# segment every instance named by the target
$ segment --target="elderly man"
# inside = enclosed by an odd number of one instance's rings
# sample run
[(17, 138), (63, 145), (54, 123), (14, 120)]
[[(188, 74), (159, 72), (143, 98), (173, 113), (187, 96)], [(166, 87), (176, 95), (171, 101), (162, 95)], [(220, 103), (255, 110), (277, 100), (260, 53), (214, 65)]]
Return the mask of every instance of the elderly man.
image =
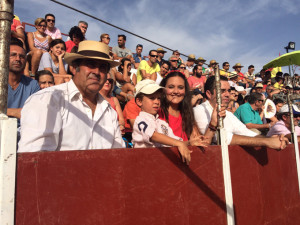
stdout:
[(71, 71), (74, 75), (73, 80), (63, 84), (44, 89), (30, 97), (27, 101), (22, 111), (21, 130), (21, 139), (19, 143), (19, 152), (29, 152), (45, 150), (53, 151), (62, 150), (108, 149), (113, 148), (120, 148), (125, 146), (120, 131), (116, 112), (110, 105), (99, 93), (99, 91), (107, 80), (107, 74), (110, 68), (120, 64), (114, 61), (109, 58), (109, 48), (106, 44), (96, 41), (83, 41), (79, 43), (78, 53), (66, 53), (65, 58), (66, 62), (72, 66)]
[[(81, 30), (85, 38), (85, 35), (87, 31), (88, 27), (88, 23), (84, 21), (79, 21), (78, 24), (78, 26)], [(86, 39), (87, 38), (83, 39), (86, 40)]]
[[(270, 129), (267, 135), (267, 136), (280, 135), (282, 134), (286, 136), (291, 142), (291, 119), (288, 105), (286, 104), (282, 106), (278, 113), (278, 117), (279, 121)], [(292, 105), (295, 130), (295, 131), (298, 137), (298, 143), (300, 140), (300, 128), (298, 125), (298, 124), (300, 120), (300, 112), (299, 108), (295, 105)]]
[[(288, 141), (286, 138), (280, 137), (265, 138), (259, 136), (255, 133), (250, 130), (242, 123), (230, 112), (226, 110), (226, 116), (224, 119), (224, 125), (227, 135), (226, 139), (228, 144), (234, 145), (255, 146), (265, 146), (276, 149), (284, 149)], [(216, 137), (215, 133), (217, 129), (217, 112), (216, 108), (217, 104), (215, 86), (215, 77), (213, 76), (208, 78), (205, 84), (204, 90), (207, 97), (207, 101), (199, 105), (194, 108), (194, 112), (196, 123), (201, 133), (207, 137), (210, 142), (216, 143)], [(230, 86), (228, 82), (226, 77), (220, 75), (221, 83), (221, 96), (222, 104), (223, 108), (226, 108), (229, 102), (229, 98)]]

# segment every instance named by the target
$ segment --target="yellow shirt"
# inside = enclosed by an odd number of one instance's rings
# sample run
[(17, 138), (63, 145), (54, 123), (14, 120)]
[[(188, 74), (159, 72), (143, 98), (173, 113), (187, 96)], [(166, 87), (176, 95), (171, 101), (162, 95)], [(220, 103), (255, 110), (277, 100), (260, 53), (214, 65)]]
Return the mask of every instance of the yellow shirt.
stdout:
[(139, 67), (137, 73), (137, 82), (141, 81), (143, 78), (141, 70), (145, 70), (147, 72), (145, 73), (151, 74), (155, 72), (159, 72), (160, 71), (160, 67), (159, 64), (155, 63), (154, 64), (151, 68), (146, 60), (142, 60), (139, 65)]
[(225, 71), (220, 69), (219, 74), (228, 78), (230, 73), (229, 72), (225, 72)]

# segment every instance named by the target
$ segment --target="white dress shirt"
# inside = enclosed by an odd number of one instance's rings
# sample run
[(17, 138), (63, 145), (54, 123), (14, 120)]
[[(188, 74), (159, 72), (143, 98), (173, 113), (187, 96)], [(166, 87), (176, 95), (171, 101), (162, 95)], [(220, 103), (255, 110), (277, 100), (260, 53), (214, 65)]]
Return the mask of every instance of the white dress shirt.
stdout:
[[(227, 135), (227, 142), (228, 146), (231, 142), (233, 134), (237, 135), (241, 135), (246, 136), (253, 137), (257, 135), (256, 133), (248, 129), (245, 124), (243, 124), (235, 115), (230, 112), (226, 110), (226, 116), (223, 121), (224, 121), (224, 127), (226, 131)], [(213, 110), (213, 108), (210, 104), (209, 101), (205, 101), (205, 102), (201, 104), (194, 107), (194, 112), (196, 123), (201, 133), (204, 134), (208, 128)], [(217, 138), (215, 133), (214, 139), (213, 137), (212, 143), (215, 144), (217, 143)]]
[(117, 118), (117, 114), (107, 101), (99, 94), (95, 111), (93, 116), (89, 106), (83, 101), (82, 96), (72, 80), (67, 83), (43, 89), (28, 98), (21, 112), (21, 139), (19, 143), (19, 152), (32, 152), (44, 150), (52, 151), (61, 150), (74, 150), (97, 149), (124, 148), (125, 144), (122, 138)]

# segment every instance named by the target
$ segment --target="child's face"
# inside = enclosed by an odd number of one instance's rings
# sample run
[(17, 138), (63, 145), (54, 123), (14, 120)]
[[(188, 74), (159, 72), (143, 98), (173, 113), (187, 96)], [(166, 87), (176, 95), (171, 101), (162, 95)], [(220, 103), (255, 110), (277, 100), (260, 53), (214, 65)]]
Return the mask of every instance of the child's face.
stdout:
[(153, 115), (155, 115), (157, 114), (160, 107), (160, 101), (162, 93), (159, 91), (152, 94), (146, 95), (145, 94), (142, 100), (138, 99), (137, 98), (136, 103), (140, 106), (142, 111), (149, 113)]

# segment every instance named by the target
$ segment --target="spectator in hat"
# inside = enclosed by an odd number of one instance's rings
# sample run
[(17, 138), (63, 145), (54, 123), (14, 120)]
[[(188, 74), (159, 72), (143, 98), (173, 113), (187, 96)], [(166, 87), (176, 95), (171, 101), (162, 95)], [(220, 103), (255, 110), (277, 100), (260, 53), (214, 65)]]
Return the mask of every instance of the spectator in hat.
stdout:
[(203, 74), (205, 73), (205, 69), (207, 68), (204, 67), (204, 63), (207, 61), (202, 57), (199, 57), (196, 61), (195, 59), (195, 64), (202, 66)]
[(188, 71), (190, 76), (194, 75), (193, 74), (193, 70), (195, 62), (195, 56), (194, 54), (190, 54), (188, 57), (186, 64), (186, 68)]
[(232, 68), (235, 70), (232, 72), (236, 72), (238, 75), (238, 81), (239, 85), (244, 87), (245, 88), (249, 87), (248, 86), (247, 84), (248, 84), (243, 73), (242, 74), (241, 70), (244, 66), (241, 65), (241, 63), (236, 63)]
[(264, 93), (263, 88), (263, 84), (261, 83), (256, 83), (255, 87), (254, 88), (256, 93), (260, 93), (263, 94)]
[(134, 66), (135, 69), (138, 69), (140, 62), (142, 61), (144, 57), (142, 56), (143, 46), (144, 45), (138, 44), (136, 47), (136, 53), (133, 53), (133, 54)]
[(229, 62), (223, 62), (222, 67), (222, 69), (220, 69), (220, 75), (224, 76), (228, 78), (230, 74), (229, 69), (230, 65)]
[(229, 79), (228, 83), (229, 81), (230, 86), (235, 88), (236, 87), (238, 86), (237, 81), (238, 83), (238, 74), (234, 71), (230, 73), (228, 79)]
[[(292, 140), (291, 133), (291, 119), (288, 104), (284, 104), (279, 111), (277, 116), (279, 120), (279, 121), (275, 123), (275, 125), (271, 128), (267, 134), (267, 136), (280, 135), (282, 134), (289, 139), (290, 142)], [(292, 105), (293, 120), (295, 128), (295, 131), (298, 137), (298, 143), (300, 140), (300, 128), (298, 125), (298, 124), (300, 120), (300, 112), (299, 108), (295, 105)]]
[(74, 75), (73, 79), (66, 83), (47, 88), (32, 95), (26, 102), (22, 110), (21, 131), (21, 139), (19, 143), (19, 152), (30, 152), (46, 150), (51, 151), (73, 150), (102, 149), (121, 148), (126, 146), (122, 138), (116, 112), (109, 104), (99, 93), (107, 79), (107, 75), (110, 67), (114, 67), (120, 64), (114, 61), (109, 58), (109, 48), (106, 44), (96, 41), (81, 41), (78, 47), (78, 53), (66, 53), (64, 60), (73, 67), (71, 69)]
[(167, 52), (162, 48), (158, 48), (157, 51), (158, 55), (157, 62), (161, 67), (163, 63), (167, 61), (162, 58), (164, 58), (164, 54)]
[(170, 66), (170, 70), (177, 70), (178, 68), (178, 57), (174, 55), (173, 55), (169, 58)]
[(205, 75), (208, 76), (214, 76), (215, 74), (214, 69), (215, 71), (215, 69), (218, 64), (216, 61), (217, 60), (211, 60), (209, 65), (208, 66), (208, 67), (205, 71)]

